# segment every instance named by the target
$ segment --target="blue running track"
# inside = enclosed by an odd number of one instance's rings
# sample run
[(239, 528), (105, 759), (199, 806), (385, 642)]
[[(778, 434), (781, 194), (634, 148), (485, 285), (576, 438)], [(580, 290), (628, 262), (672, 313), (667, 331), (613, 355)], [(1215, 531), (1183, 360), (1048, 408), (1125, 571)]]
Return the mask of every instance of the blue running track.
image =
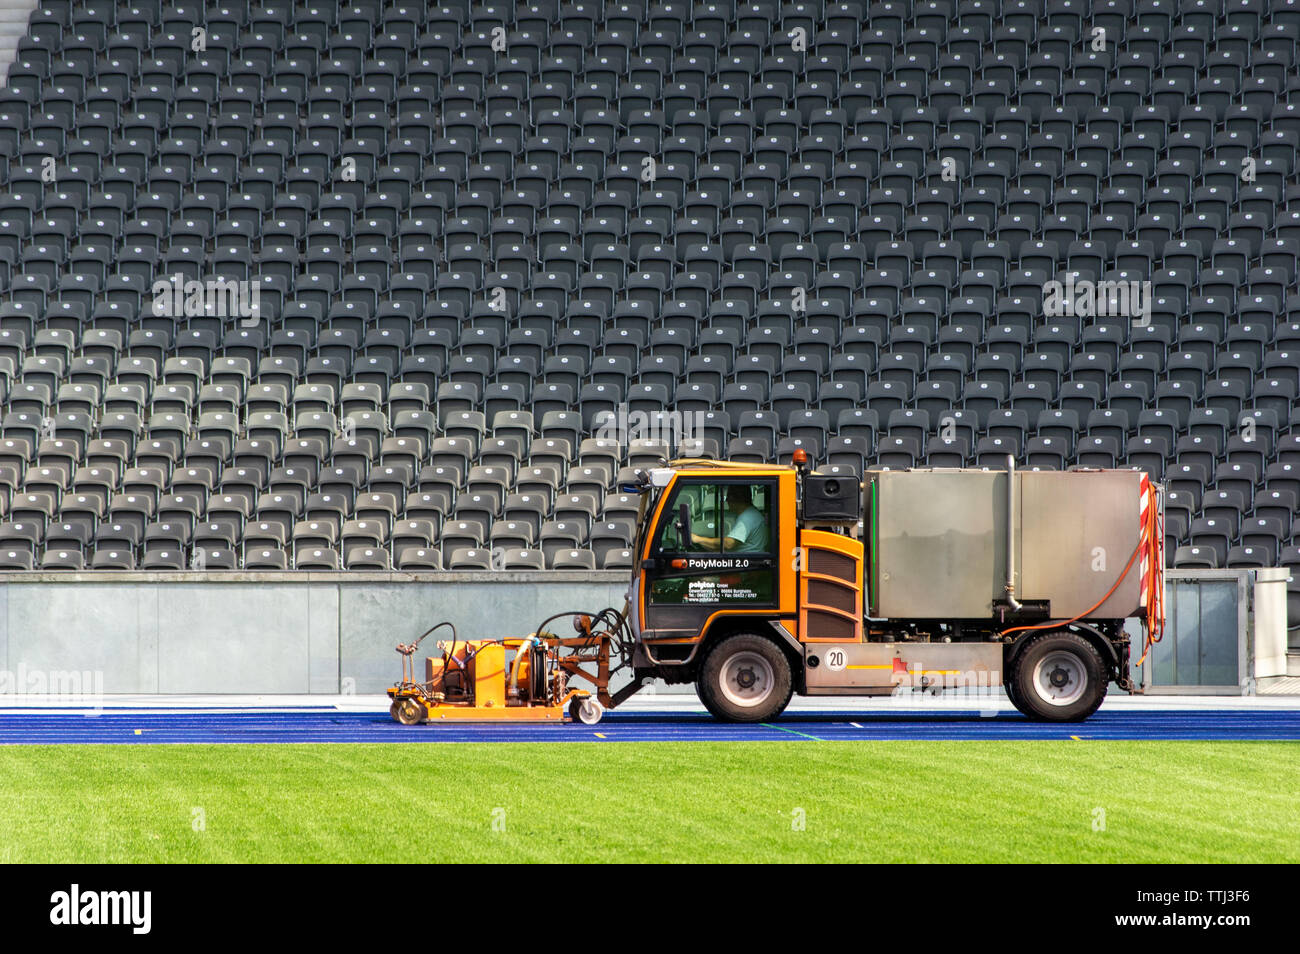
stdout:
[(1012, 711), (985, 718), (975, 711), (918, 712), (792, 712), (770, 724), (724, 725), (703, 714), (639, 712), (611, 713), (598, 725), (456, 724), (400, 726), (384, 713), (298, 708), (269, 711), (230, 711), (152, 710), (134, 713), (106, 710), (96, 715), (42, 710), (0, 714), (0, 744), (376, 743), (745, 741), (984, 740), (1100, 739), (1115, 740), (1300, 740), (1300, 710), (1258, 709), (1103, 710), (1082, 724), (1037, 724)]

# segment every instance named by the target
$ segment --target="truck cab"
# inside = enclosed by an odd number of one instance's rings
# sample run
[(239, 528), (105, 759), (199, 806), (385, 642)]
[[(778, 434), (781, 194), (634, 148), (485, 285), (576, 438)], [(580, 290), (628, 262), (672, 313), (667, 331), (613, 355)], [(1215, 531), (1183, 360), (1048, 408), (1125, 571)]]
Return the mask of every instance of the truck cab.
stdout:
[[(826, 645), (863, 642), (863, 544), (858, 538), (860, 488), (856, 481), (839, 486), (804, 480), (798, 468), (701, 461), (676, 467), (658, 479), (665, 484), (654, 497), (641, 546), (633, 614), (638, 636), (634, 665), (670, 682), (695, 682), (702, 699), (717, 717), (741, 721), (772, 717), (786, 705), (793, 692), (807, 693), (807, 657)], [(838, 514), (819, 508), (809, 517), (802, 496), (811, 489), (822, 498), (839, 504)], [(749, 647), (730, 665), (714, 657), (717, 645), (725, 642), (730, 648)], [(863, 689), (862, 695), (894, 691), (888, 686)]]
[(735, 620), (793, 617), (796, 602), (791, 571), (782, 556), (795, 549), (794, 471), (780, 468), (689, 468), (675, 471), (671, 484), (658, 495), (641, 551), (637, 613), (638, 629), (648, 661), (662, 660), (670, 664), (688, 663), (699, 649), (700, 637), (720, 618)]

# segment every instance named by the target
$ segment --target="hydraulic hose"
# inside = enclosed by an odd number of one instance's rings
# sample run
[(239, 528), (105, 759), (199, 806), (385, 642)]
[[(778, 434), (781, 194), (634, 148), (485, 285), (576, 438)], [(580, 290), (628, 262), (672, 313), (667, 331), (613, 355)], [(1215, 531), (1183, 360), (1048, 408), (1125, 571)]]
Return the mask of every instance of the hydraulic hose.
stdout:
[(1149, 485), (1147, 507), (1144, 524), (1148, 545), (1147, 557), (1150, 562), (1151, 571), (1145, 581), (1146, 615), (1144, 622), (1145, 639), (1143, 652), (1138, 662), (1139, 667), (1143, 664), (1152, 646), (1163, 638), (1165, 624), (1164, 601), (1163, 551), (1164, 535), (1163, 519), (1159, 509), (1159, 497), (1154, 485)]
[(414, 654), (426, 637), (442, 627), (448, 627), (452, 633), (452, 652), (454, 653), (455, 645), (457, 640), (456, 627), (449, 621), (441, 621), (428, 629), (423, 633), (411, 644), (399, 644), (397, 650), (403, 657), (403, 683), (415, 684), (415, 669)]
[(509, 694), (510, 698), (518, 698), (518, 674), (521, 663), (526, 654), (538, 641), (537, 634), (532, 634), (525, 638), (517, 649), (511, 668)]

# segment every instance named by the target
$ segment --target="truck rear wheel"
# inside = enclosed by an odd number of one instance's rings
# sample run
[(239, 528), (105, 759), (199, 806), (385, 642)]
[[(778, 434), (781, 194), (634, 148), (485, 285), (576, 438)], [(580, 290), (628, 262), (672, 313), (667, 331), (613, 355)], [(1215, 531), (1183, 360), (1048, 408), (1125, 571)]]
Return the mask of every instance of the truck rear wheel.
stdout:
[(784, 710), (792, 695), (793, 679), (789, 661), (784, 652), (770, 640), (753, 634), (739, 634), (725, 638), (710, 651), (703, 663), (696, 681), (698, 695), (710, 713), (720, 720), (734, 722), (762, 722), (776, 717)]
[(1008, 693), (1018, 709), (1031, 718), (1046, 721), (1065, 722), (1082, 721), (1094, 713), (1104, 700), (1108, 685), (1108, 672), (1095, 647), (1079, 635), (1066, 631), (1054, 631), (1034, 638), (1017, 656)]

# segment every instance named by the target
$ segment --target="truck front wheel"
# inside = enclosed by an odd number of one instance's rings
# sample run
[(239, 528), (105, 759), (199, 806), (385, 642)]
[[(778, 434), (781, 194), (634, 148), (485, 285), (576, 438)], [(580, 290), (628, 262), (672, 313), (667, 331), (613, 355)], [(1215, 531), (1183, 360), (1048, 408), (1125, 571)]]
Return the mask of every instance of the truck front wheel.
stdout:
[(696, 681), (698, 695), (710, 713), (720, 720), (734, 722), (761, 722), (777, 717), (784, 709), (792, 696), (793, 680), (789, 660), (781, 649), (770, 640), (751, 634), (738, 634), (723, 639), (706, 656)]
[(1066, 631), (1054, 631), (1034, 638), (1016, 657), (1009, 694), (1018, 709), (1031, 718), (1045, 721), (1066, 722), (1082, 721), (1095, 712), (1105, 698), (1108, 682), (1107, 670), (1095, 647), (1079, 635)]

